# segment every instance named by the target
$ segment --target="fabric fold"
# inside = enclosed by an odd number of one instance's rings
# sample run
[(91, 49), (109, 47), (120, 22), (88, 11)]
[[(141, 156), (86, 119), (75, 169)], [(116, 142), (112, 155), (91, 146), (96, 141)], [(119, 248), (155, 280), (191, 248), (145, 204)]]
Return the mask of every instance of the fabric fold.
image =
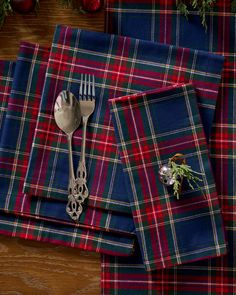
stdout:
[[(133, 254), (134, 238), (126, 233), (132, 231), (133, 222), (127, 223), (124, 230), (125, 216), (123, 218), (123, 224), (118, 221), (114, 223), (114, 219), (110, 218), (109, 213), (98, 213), (94, 215), (97, 224), (93, 223), (88, 224), (88, 219), (92, 220), (92, 216), (95, 212), (87, 212), (87, 225), (76, 225), (63, 219), (59, 220), (55, 216), (55, 209), (59, 215), (61, 212), (54, 206), (46, 207), (46, 212), (42, 211), (41, 206), (45, 209), (45, 204), (43, 207), (40, 199), (30, 197), (22, 193), (23, 182), (25, 173), (24, 169), (27, 164), (31, 143), (32, 133), (37, 116), (37, 105), (39, 103), (41, 87), (38, 83), (35, 89), (33, 78), (35, 75), (39, 84), (43, 82), (41, 75), (45, 68), (46, 63), (41, 63), (41, 59), (47, 58), (48, 50), (37, 45), (24, 42), (21, 45), (19, 58), (16, 64), (12, 62), (0, 61), (0, 115), (1, 121), (0, 136), (2, 145), (0, 147), (0, 202), (1, 206), (0, 213), (0, 233), (6, 235), (47, 242), (103, 253), (125, 256)], [(99, 225), (106, 224), (101, 232)], [(111, 230), (114, 226), (117, 229), (111, 233), (107, 232)]]
[[(74, 221), (72, 221), (66, 212), (66, 202), (37, 198), (22, 193), (23, 185), (34, 135), (40, 102), (49, 54), (49, 48), (42, 47), (36, 44), (23, 42), (20, 47), (17, 61), (12, 89), (8, 104), (5, 123), (2, 131), (2, 135), (0, 157), (1, 161), (0, 170), (0, 184), (2, 196), (0, 199), (0, 209), (17, 214), (34, 215), (40, 218), (49, 219), (64, 223), (69, 223), (74, 227)], [(89, 207), (83, 213), (80, 220), (80, 226), (91, 227), (106, 231), (110, 231), (127, 234), (134, 234), (134, 227), (132, 217), (125, 214), (114, 213), (112, 214), (107, 210), (103, 210)]]
[[(209, 159), (207, 144), (199, 112), (195, 92), (191, 84), (165, 88), (160, 90), (126, 96), (109, 100), (110, 107), (126, 183), (126, 187), (131, 207), (144, 265), (148, 271), (169, 267), (187, 262), (218, 256), (226, 253), (226, 247), (221, 212), (219, 206), (218, 198)], [(160, 180), (159, 173), (160, 169), (168, 160), (178, 153), (183, 155), (188, 165), (195, 171), (201, 174), (201, 182), (192, 189), (187, 182), (183, 186), (179, 201), (174, 194), (172, 187), (168, 188)]]

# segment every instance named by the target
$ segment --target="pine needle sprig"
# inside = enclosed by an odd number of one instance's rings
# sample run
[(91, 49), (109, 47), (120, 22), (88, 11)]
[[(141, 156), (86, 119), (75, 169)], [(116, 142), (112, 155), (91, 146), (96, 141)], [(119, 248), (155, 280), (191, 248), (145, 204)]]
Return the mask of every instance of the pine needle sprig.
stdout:
[(231, 3), (231, 10), (234, 14), (236, 11), (236, 0), (233, 0)]
[(170, 160), (168, 164), (170, 167), (172, 172), (172, 176), (174, 180), (173, 188), (174, 194), (175, 195), (177, 199), (179, 199), (181, 190), (182, 182), (183, 178), (187, 178), (186, 179), (191, 189), (194, 190), (194, 185), (199, 189), (201, 189), (198, 183), (204, 181), (196, 175), (203, 175), (203, 173), (197, 172), (193, 170), (192, 169), (190, 166), (184, 163), (180, 164), (178, 164), (175, 162), (171, 160)]
[(12, 12), (12, 8), (10, 2), (10, 0), (0, 0), (0, 28), (1, 28), (5, 20), (5, 17), (11, 13)]
[[(217, 0), (191, 0), (187, 2), (189, 2), (193, 9), (195, 9), (199, 11), (199, 14), (201, 18), (201, 22), (204, 28), (207, 30), (206, 13), (210, 10), (212, 6), (216, 1)], [(185, 0), (176, 0), (176, 5), (178, 9), (181, 13), (187, 17), (189, 13), (188, 7), (186, 3), (185, 5)]]
[(186, 17), (188, 16), (189, 12), (187, 6), (184, 2), (180, 1), (177, 0), (176, 3), (177, 9)]
[(83, 14), (86, 14), (86, 11), (83, 9), (82, 2), (81, 0), (60, 0), (60, 2), (63, 6), (67, 8), (71, 8), (78, 11)]

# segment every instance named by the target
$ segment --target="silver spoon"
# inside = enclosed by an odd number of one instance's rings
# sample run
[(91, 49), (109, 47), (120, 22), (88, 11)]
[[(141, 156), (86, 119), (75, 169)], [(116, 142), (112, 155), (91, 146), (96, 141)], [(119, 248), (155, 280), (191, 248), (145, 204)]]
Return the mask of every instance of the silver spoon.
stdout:
[(67, 91), (63, 91), (59, 93), (54, 106), (54, 115), (56, 123), (61, 130), (67, 135), (69, 154), (69, 179), (68, 190), (69, 194), (68, 199), (69, 199), (66, 210), (73, 220), (74, 212), (78, 209), (77, 206), (78, 206), (76, 201), (73, 197), (73, 190), (75, 179), (73, 164), (72, 145), (72, 138), (75, 131), (79, 126), (81, 122), (81, 115), (79, 103), (75, 97), (71, 92)]

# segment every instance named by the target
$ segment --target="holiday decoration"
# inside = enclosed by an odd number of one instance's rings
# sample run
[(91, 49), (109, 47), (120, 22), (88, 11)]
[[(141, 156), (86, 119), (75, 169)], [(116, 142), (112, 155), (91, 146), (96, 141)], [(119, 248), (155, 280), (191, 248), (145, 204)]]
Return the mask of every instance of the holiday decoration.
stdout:
[(187, 165), (183, 155), (181, 154), (176, 154), (170, 159), (167, 165), (164, 165), (160, 168), (159, 173), (160, 180), (164, 185), (169, 186), (173, 186), (174, 195), (178, 199), (179, 199), (181, 191), (183, 181), (184, 177), (187, 181), (191, 189), (194, 190), (194, 188), (193, 184), (195, 184), (197, 188), (201, 189), (200, 188), (198, 182), (202, 182), (202, 179), (195, 175), (193, 174), (202, 175), (204, 174), (195, 171), (188, 165)]
[[(182, 0), (176, 0), (176, 4), (179, 11), (187, 17), (188, 17), (189, 12), (189, 8), (191, 5), (193, 9), (198, 10), (199, 14), (200, 15), (202, 24), (205, 28), (207, 31), (206, 12), (209, 11), (216, 2), (216, 0), (192, 0), (188, 1)], [(236, 0), (233, 0), (231, 3), (231, 10), (232, 12), (236, 12)]]
[(101, 5), (101, 1), (99, 0), (83, 0), (81, 1), (82, 3), (82, 9), (88, 12), (94, 12), (100, 9)]
[(23, 14), (32, 12), (35, 8), (37, 1), (35, 0), (11, 0), (10, 4), (13, 11)]
[(102, 5), (101, 0), (61, 0), (61, 2), (64, 6), (74, 8), (72, 9), (76, 9), (85, 14), (85, 13), (90, 12), (94, 12), (100, 9)]
[(2, 1), (0, 0), (0, 28), (3, 25), (5, 18), (8, 14), (12, 12), (12, 9), (10, 4), (10, 0), (2, 0)]
[[(33, 11), (38, 4), (39, 4), (39, 0), (0, 0), (0, 28), (3, 24), (6, 16), (13, 11), (18, 13), (25, 14)], [(206, 12), (210, 10), (213, 6), (217, 0), (176, 0), (176, 5), (179, 11), (188, 18), (189, 10), (190, 8), (194, 9), (198, 11), (201, 18), (202, 25), (207, 29)], [(71, 7), (78, 10), (83, 13), (91, 12), (95, 12), (99, 10), (102, 6), (103, 0), (60, 0), (63, 6)], [(231, 5), (231, 11), (236, 13), (236, 0), (232, 0)]]

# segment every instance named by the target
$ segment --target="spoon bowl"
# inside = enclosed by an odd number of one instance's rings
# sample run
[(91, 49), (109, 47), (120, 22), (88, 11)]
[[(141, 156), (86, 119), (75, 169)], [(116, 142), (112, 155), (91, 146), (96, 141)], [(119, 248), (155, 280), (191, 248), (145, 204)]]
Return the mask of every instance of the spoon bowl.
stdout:
[(67, 91), (64, 91), (60, 92), (56, 100), (54, 108), (54, 115), (56, 123), (61, 130), (66, 134), (69, 135), (69, 134), (73, 134), (74, 132), (79, 126), (81, 122), (81, 116), (80, 107), (78, 102), (74, 95), (71, 92)]

